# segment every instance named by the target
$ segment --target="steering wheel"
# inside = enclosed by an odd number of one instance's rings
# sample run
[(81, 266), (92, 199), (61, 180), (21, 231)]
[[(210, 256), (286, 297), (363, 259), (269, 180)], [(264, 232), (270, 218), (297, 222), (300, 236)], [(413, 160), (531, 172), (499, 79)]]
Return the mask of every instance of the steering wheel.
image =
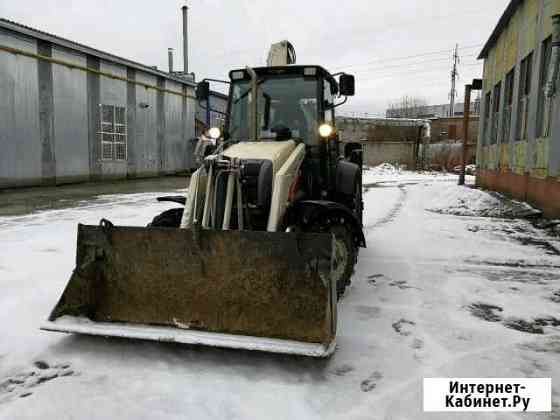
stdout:
[(271, 128), (271, 132), (275, 133), (277, 137), (276, 136), (277, 140), (288, 140), (292, 138), (292, 132), (290, 128), (286, 126), (281, 123), (278, 123)]

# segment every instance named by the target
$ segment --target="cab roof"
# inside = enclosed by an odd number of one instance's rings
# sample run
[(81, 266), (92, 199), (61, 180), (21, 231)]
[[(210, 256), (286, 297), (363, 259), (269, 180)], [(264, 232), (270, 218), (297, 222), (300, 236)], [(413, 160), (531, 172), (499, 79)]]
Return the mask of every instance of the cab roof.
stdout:
[[(260, 67), (252, 68), (259, 76), (270, 75), (304, 75), (304, 69), (314, 68), (316, 71), (316, 75), (311, 77), (323, 77), (338, 86), (337, 82), (331, 74), (331, 73), (321, 66), (317, 65), (288, 65), (284, 66)], [(234, 72), (244, 72), (245, 76), (242, 80), (245, 80), (250, 78), (245, 68), (229, 71), (230, 80), (234, 80), (232, 76)]]

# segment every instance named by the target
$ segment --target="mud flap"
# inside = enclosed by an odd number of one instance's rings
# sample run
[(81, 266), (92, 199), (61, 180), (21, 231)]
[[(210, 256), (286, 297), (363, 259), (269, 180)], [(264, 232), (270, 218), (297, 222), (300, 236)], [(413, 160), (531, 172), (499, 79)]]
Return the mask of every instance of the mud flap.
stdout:
[(76, 268), (63, 294), (43, 328), (47, 330), (170, 341), (318, 356), (328, 356), (333, 350), (336, 331), (336, 288), (330, 274), (332, 259), (332, 237), (324, 234), (197, 230), (163, 228), (119, 227), (106, 224), (102, 226), (79, 225)]

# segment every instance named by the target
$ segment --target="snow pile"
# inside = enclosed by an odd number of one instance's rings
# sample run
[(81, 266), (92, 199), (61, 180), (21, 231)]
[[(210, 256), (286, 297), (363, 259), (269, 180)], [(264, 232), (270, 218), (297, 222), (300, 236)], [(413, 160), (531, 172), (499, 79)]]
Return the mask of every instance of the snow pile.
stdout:
[(509, 218), (517, 218), (540, 215), (540, 211), (533, 208), (529, 204), (512, 200), (498, 193), (485, 191), (468, 187), (464, 187), (456, 185), (448, 185), (442, 188), (438, 188), (432, 196), (429, 205), (426, 209), (433, 212), (461, 216), (484, 217)]
[[(383, 163), (374, 167), (365, 167), (363, 175), (363, 183), (365, 187), (370, 187), (381, 184), (415, 184), (425, 182), (432, 182), (436, 177), (438, 181), (457, 181), (458, 175), (444, 172), (428, 171), (414, 171), (408, 170), (403, 166), (394, 165), (389, 163)], [(474, 183), (474, 177), (468, 176), (468, 183)]]
[(383, 163), (379, 165), (374, 167), (367, 168), (366, 170), (370, 173), (378, 175), (386, 175), (399, 173), (401, 172), (401, 168), (393, 165), (389, 163)]

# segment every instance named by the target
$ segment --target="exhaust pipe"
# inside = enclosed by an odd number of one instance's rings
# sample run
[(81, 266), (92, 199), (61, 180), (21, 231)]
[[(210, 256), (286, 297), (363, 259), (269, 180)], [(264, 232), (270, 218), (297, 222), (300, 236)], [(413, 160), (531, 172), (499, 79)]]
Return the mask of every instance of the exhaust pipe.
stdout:
[(188, 8), (186, 5), (182, 7), (183, 25), (183, 55), (184, 65), (183, 70), (185, 75), (189, 73), (188, 58)]
[(172, 74), (173, 74), (174, 70), (173, 69), (173, 48), (168, 48), (168, 59), (169, 73)]
[(252, 97), (251, 108), (251, 133), (254, 141), (258, 141), (258, 106), (257, 95), (258, 91), (257, 74), (252, 68), (247, 66), (246, 69), (249, 74), (251, 78), (251, 93)]

